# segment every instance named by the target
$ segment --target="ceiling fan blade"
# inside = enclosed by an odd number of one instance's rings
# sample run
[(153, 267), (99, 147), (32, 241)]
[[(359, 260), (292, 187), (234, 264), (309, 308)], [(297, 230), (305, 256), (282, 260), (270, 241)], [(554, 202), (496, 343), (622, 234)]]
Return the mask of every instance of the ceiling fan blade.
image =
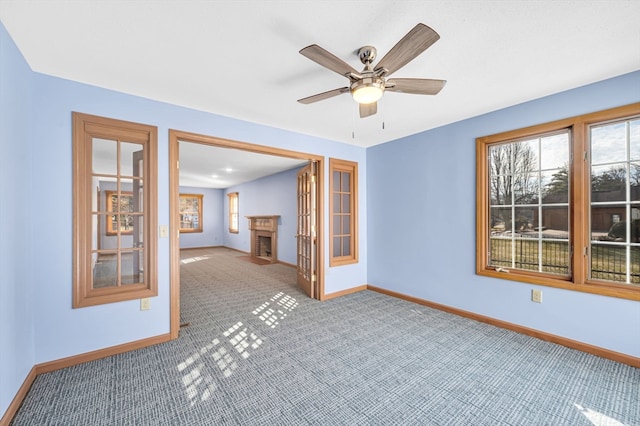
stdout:
[(374, 115), (377, 113), (377, 102), (372, 102), (374, 103), (364, 104), (359, 104), (359, 113), (361, 118), (364, 118), (369, 116)]
[(380, 61), (375, 67), (375, 70), (386, 69), (386, 76), (390, 75), (411, 61), (436, 42), (440, 37), (433, 29), (421, 23), (419, 23), (396, 44)]
[(349, 92), (349, 87), (344, 87), (332, 90), (314, 95), (304, 98), (297, 100), (303, 104), (308, 104), (312, 103), (326, 99), (345, 93)]
[(414, 94), (435, 95), (445, 86), (447, 80), (423, 79), (402, 78), (398, 79), (387, 79), (385, 91)]
[(302, 48), (299, 53), (319, 64), (339, 74), (347, 77), (351, 74), (360, 77), (360, 73), (348, 64), (323, 48), (315, 44)]

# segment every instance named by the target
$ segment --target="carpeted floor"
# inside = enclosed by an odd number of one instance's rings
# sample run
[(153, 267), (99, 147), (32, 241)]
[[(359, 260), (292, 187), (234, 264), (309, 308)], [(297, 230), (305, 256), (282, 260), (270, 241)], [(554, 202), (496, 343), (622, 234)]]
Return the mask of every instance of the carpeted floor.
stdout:
[(295, 287), (295, 269), (279, 264), (260, 266), (237, 259), (242, 254), (226, 249), (185, 250), (181, 270), (182, 321), (190, 323), (175, 341), (41, 375), (36, 380), (14, 420), (15, 425), (459, 425), (640, 425), (640, 370), (543, 341), (369, 291), (365, 291), (324, 302), (311, 300)]

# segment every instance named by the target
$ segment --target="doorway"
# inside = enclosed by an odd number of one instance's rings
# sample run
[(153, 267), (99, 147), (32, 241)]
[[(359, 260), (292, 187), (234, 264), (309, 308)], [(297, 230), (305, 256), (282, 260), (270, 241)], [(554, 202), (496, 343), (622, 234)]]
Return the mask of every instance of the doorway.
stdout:
[(178, 212), (180, 179), (179, 170), (179, 162), (180, 158), (179, 147), (180, 142), (191, 143), (252, 153), (303, 160), (313, 166), (315, 177), (309, 179), (314, 181), (314, 190), (308, 196), (313, 209), (306, 208), (309, 215), (313, 211), (310, 221), (314, 226), (307, 229), (311, 233), (307, 241), (311, 241), (314, 254), (311, 258), (312, 263), (301, 264), (298, 259), (298, 274), (302, 265), (308, 271), (313, 271), (314, 289), (311, 293), (302, 288), (310, 297), (320, 300), (324, 299), (324, 272), (323, 251), (324, 243), (323, 238), (316, 238), (316, 235), (323, 235), (322, 231), (323, 227), (324, 157), (318, 155), (253, 144), (169, 129), (170, 192), (170, 232), (169, 236), (170, 250), (170, 332), (172, 340), (178, 337), (180, 326), (180, 261), (179, 216)]

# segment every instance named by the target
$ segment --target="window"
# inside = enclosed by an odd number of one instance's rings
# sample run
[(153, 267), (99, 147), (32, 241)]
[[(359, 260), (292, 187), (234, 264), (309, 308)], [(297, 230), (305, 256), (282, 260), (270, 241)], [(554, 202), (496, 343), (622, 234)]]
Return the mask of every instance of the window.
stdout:
[(477, 139), (477, 274), (639, 300), (640, 296), (640, 103)]
[(188, 233), (203, 232), (202, 214), (203, 204), (203, 195), (199, 194), (180, 194), (179, 199), (180, 221), (180, 233)]
[(329, 164), (330, 172), (330, 198), (329, 202), (330, 216), (330, 267), (358, 262), (357, 249), (357, 163), (348, 161), (330, 158)]
[(157, 296), (156, 259), (157, 233), (156, 162), (157, 131), (155, 127), (77, 113), (73, 113), (73, 263), (73, 308)]
[(239, 208), (238, 192), (228, 193), (227, 195), (229, 199), (229, 232), (234, 233), (239, 233), (239, 225), (238, 220)]
[(117, 235), (118, 225), (121, 233), (122, 234), (131, 234), (133, 231), (134, 216), (130, 215), (122, 214), (124, 212), (133, 212), (133, 196), (131, 192), (122, 192), (118, 195), (117, 191), (113, 191), (105, 190), (106, 211), (112, 213), (108, 218), (107, 222), (106, 235), (112, 236)]

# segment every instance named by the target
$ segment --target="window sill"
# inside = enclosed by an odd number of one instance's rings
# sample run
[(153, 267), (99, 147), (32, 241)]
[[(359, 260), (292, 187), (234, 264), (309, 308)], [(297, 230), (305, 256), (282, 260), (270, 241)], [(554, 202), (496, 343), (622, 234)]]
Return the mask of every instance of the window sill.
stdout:
[(507, 270), (510, 272), (499, 272), (493, 269), (483, 269), (476, 271), (477, 275), (482, 276), (501, 279), (551, 287), (594, 294), (631, 300), (640, 301), (640, 286), (627, 288), (627, 285), (621, 285), (605, 283), (593, 283), (589, 282), (581, 284), (576, 283), (560, 278), (552, 278), (548, 276), (532, 273), (527, 273), (519, 271)]

